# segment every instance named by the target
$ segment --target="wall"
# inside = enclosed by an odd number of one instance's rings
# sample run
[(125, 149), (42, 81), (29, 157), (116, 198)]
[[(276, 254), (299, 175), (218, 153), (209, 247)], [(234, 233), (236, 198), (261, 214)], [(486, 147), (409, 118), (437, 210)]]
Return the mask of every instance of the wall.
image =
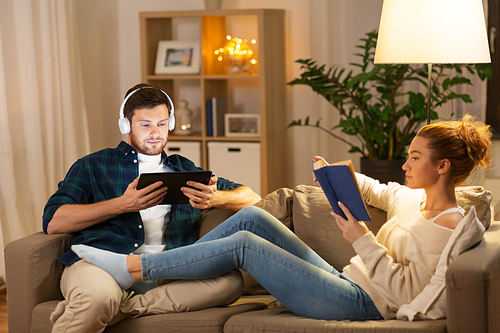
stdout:
[[(205, 8), (203, 0), (186, 0), (182, 1), (168, 0), (74, 0), (77, 10), (77, 24), (83, 68), (84, 84), (88, 116), (91, 127), (91, 147), (92, 151), (107, 147), (114, 147), (123, 138), (117, 129), (118, 110), (124, 94), (129, 88), (140, 81), (140, 48), (139, 11), (174, 10), (199, 10)], [(323, 63), (347, 65), (352, 59), (356, 44), (363, 34), (378, 27), (382, 0), (223, 0), (222, 9), (247, 8), (281, 8), (286, 10), (286, 58), (287, 82), (300, 75), (300, 66), (293, 61), (300, 58), (314, 58)], [(331, 161), (351, 158), (357, 167), (357, 156), (348, 154), (346, 145), (342, 144), (325, 134), (310, 128), (293, 128), (288, 130), (284, 146), (291, 152), (289, 161), (275, 161), (285, 165), (290, 178), (287, 186), (292, 187), (298, 184), (312, 184), (310, 161), (313, 155), (321, 155)], [(310, 114), (312, 118), (323, 117), (328, 124), (335, 124), (336, 119), (331, 106), (325, 102), (308, 88), (296, 86), (287, 88), (287, 118), (283, 123), (284, 127), (293, 119), (302, 118)]]

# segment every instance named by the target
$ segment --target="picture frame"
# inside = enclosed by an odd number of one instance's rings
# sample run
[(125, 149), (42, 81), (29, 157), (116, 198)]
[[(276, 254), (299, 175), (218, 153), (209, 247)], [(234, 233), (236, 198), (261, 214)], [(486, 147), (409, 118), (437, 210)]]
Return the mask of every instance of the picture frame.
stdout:
[(260, 114), (247, 114), (225, 113), (225, 135), (229, 137), (256, 137), (260, 136)]
[(168, 74), (198, 74), (200, 71), (200, 62), (201, 58), (199, 42), (172, 40), (160, 41), (158, 43), (156, 60), (155, 65), (155, 75)]

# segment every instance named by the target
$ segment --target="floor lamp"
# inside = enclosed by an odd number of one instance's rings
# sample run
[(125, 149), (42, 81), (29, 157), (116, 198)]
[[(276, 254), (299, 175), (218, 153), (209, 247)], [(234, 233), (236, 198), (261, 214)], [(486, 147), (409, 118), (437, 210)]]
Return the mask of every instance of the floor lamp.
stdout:
[(491, 63), (482, 0), (384, 0), (374, 61), (375, 64), (428, 64), (428, 96), (427, 123), (430, 124), (431, 106), (432, 64), (456, 64)]

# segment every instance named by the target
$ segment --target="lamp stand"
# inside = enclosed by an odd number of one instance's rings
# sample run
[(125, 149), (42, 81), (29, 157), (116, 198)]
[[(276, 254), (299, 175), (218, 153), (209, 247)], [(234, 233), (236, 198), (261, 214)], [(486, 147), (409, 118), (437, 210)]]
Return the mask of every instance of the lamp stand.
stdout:
[(427, 124), (430, 124), (431, 120), (431, 95), (432, 89), (431, 91), (432, 79), (431, 81), (432, 73), (432, 63), (428, 63), (428, 97), (427, 116)]

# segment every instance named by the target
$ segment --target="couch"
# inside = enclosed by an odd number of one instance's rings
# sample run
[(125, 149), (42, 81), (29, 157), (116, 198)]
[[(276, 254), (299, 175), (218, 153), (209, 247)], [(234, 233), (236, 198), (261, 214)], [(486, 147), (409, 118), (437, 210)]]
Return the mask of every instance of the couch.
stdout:
[[(278, 302), (244, 272), (245, 286), (244, 294), (238, 302), (230, 306), (206, 309), (198, 311), (147, 316), (125, 320), (107, 328), (106, 332), (276, 332), (500, 332), (500, 221), (490, 221), (489, 203), (492, 194), (479, 187), (470, 187), (457, 192), (467, 204), (476, 206), (479, 219), (488, 227), (483, 239), (478, 245), (463, 253), (449, 266), (446, 275), (448, 314), (446, 319), (421, 321), (387, 320), (356, 322), (315, 320), (296, 316)], [(8, 286), (8, 308), (9, 332), (51, 332), (49, 316), (62, 296), (59, 289), (59, 280), (63, 267), (56, 259), (68, 249), (72, 236), (68, 234), (52, 235), (37, 233), (7, 244), (5, 250), (6, 275)], [(354, 254), (351, 246), (344, 239), (329, 213), (331, 209), (323, 192), (318, 187), (301, 185), (293, 189), (278, 189), (265, 197), (257, 205), (273, 214), (293, 231), (319, 254), (340, 271)], [(200, 228), (200, 237), (233, 213), (220, 209), (214, 209), (203, 212)], [(385, 212), (369, 207), (372, 221), (366, 223), (375, 234), (385, 221)]]

